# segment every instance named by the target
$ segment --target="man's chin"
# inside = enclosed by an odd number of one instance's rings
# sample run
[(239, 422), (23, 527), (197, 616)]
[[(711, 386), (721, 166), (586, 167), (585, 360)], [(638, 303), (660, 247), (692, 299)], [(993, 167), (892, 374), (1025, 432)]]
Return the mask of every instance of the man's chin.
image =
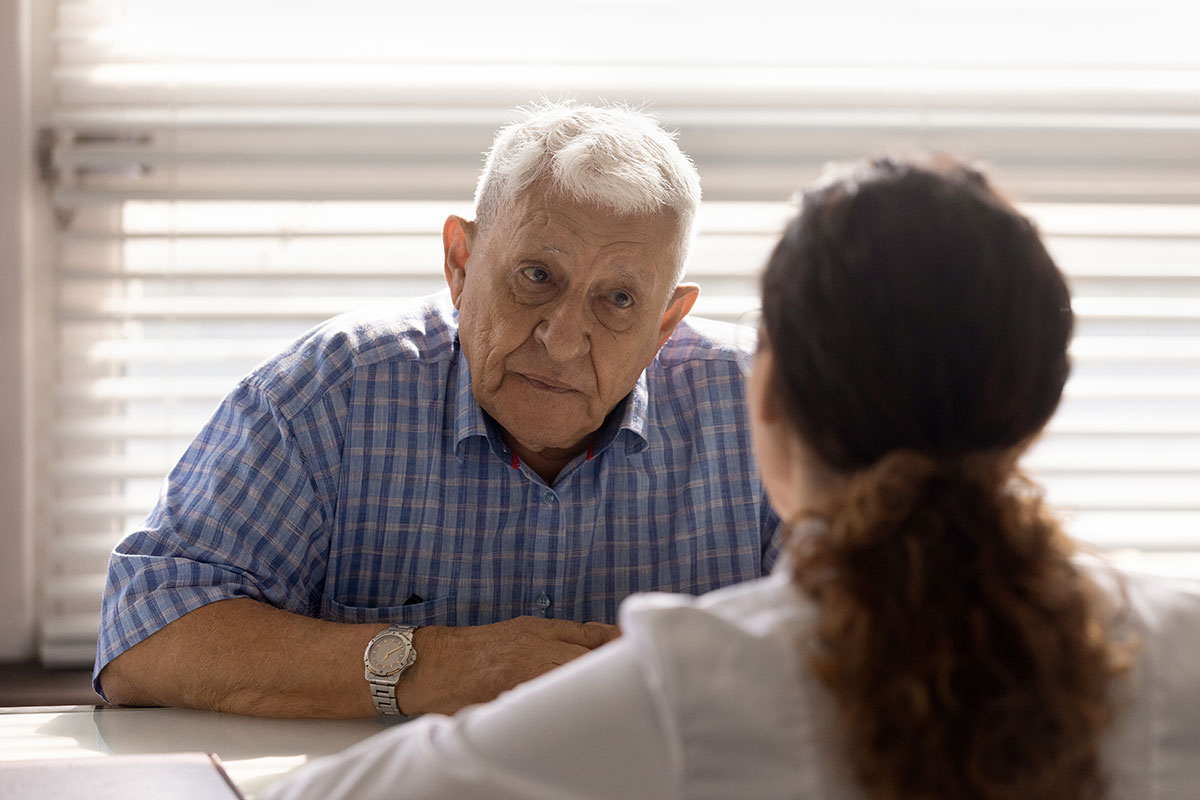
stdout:
[(534, 453), (549, 458), (561, 458), (578, 454), (586, 449), (591, 437), (587, 436), (568, 439), (548, 439), (544, 436), (534, 440), (513, 436), (512, 438), (519, 451), (525, 453)]
[(526, 453), (538, 453), (547, 456), (559, 457), (583, 451), (591, 438), (591, 432), (580, 432), (577, 427), (569, 430), (557, 429), (552, 423), (547, 424), (546, 415), (534, 415), (533, 419), (514, 420), (513, 426), (505, 425), (502, 420), (497, 420), (507, 433), (510, 445), (516, 445), (519, 450)]
[(561, 398), (548, 397), (539, 393), (532, 393), (519, 397), (496, 398), (502, 400), (494, 410), (484, 408), (504, 430), (511, 446), (514, 442), (521, 451), (534, 453), (559, 454), (585, 449), (594, 432), (602, 426), (604, 421), (602, 416), (593, 427), (581, 394), (573, 393)]

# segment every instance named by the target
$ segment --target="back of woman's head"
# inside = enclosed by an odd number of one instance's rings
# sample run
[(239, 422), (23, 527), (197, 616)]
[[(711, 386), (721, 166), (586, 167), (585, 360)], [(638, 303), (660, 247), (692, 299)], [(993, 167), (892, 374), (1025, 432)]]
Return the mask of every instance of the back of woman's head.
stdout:
[(1039, 431), (1057, 406), (1068, 372), (1067, 348), (1073, 326), (1068, 288), (1032, 225), (990, 189), (981, 174), (951, 161), (918, 162), (881, 159), (836, 173), (803, 197), (801, 211), (777, 247), (763, 278), (763, 313), (769, 339), (781, 342), (782, 365), (775, 383), (801, 434), (825, 461), (844, 472), (865, 467), (891, 451), (905, 449), (951, 457), (982, 450), (1011, 447)]
[(1032, 226), (974, 170), (949, 160), (879, 160), (836, 172), (802, 197), (801, 209), (770, 258), (763, 280), (764, 338), (774, 354), (771, 387), (791, 427), (819, 461), (840, 477), (811, 513), (825, 519), (824, 532), (794, 542), (795, 580), (819, 606), (809, 665), (838, 701), (841, 741), (858, 778), (873, 799), (1077, 800), (1103, 793), (1097, 739), (1112, 715), (1108, 688), (1117, 668), (1088, 585), (1070, 561), (1070, 549), (1032, 485), (1014, 472), (1017, 455), (1053, 415), (1067, 377), (1072, 317), (1066, 283)]

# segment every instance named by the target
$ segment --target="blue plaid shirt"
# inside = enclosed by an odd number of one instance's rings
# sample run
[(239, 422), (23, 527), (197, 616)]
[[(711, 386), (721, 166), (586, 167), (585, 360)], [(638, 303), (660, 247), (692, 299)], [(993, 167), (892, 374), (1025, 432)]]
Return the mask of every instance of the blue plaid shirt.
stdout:
[(460, 625), (490, 623), (525, 614), (615, 623), (619, 605), (630, 593), (652, 590), (698, 593), (768, 574), (779, 550), (778, 520), (768, 507), (751, 455), (744, 392), (731, 325), (705, 321), (683, 322), (606, 424), (590, 453), (579, 455), (549, 486), (506, 447), (496, 424), (477, 405), (457, 339), (456, 314), (445, 292), (402, 311), (345, 314), (318, 327), (252, 373), (226, 398), (167, 478), (144, 527), (128, 535), (111, 554), (94, 674), (122, 652), (190, 610), (221, 599), (248, 597), (297, 613), (336, 621)]

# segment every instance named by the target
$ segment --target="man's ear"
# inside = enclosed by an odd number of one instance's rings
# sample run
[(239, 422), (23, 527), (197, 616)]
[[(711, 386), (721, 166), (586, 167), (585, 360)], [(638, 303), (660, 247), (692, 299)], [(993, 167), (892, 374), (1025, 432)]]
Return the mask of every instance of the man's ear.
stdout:
[(679, 284), (670, 299), (664, 312), (660, 323), (659, 336), (656, 351), (662, 347), (670, 337), (679, 323), (690, 311), (699, 295), (700, 289), (697, 284)]
[(475, 223), (469, 222), (458, 216), (450, 215), (445, 222), (443, 229), (443, 242), (445, 255), (444, 272), (454, 306), (458, 308), (465, 281), (467, 262), (470, 257), (476, 229)]

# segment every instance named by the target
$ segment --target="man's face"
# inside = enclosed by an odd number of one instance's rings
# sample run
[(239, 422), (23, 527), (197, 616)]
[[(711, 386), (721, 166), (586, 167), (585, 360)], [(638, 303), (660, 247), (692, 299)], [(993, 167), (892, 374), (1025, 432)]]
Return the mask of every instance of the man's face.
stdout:
[(445, 225), (446, 273), (455, 306), (459, 309), (459, 338), (472, 375), (472, 388), (479, 405), (504, 428), (518, 452), (568, 452), (584, 449), (611, 410), (625, 397), (695, 299), (696, 287), (681, 286), (667, 302), (675, 265), (678, 230), (675, 219), (667, 213), (638, 217), (622, 216), (602, 208), (549, 198), (533, 187), (483, 229), (452, 216)]

